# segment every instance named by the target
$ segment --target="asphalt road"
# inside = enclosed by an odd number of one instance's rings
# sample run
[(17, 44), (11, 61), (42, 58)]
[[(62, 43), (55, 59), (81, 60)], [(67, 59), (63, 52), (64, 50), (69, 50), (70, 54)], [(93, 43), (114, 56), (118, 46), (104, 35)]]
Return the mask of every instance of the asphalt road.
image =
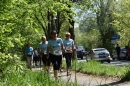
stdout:
[[(130, 66), (130, 61), (124, 60), (119, 60), (121, 61), (117, 60), (111, 60), (111, 62), (109, 63), (105, 62), (101, 64), (108, 65), (112, 65), (122, 67), (126, 66)], [(81, 62), (86, 61), (86, 57), (85, 57), (82, 59), (78, 58), (78, 62)]]

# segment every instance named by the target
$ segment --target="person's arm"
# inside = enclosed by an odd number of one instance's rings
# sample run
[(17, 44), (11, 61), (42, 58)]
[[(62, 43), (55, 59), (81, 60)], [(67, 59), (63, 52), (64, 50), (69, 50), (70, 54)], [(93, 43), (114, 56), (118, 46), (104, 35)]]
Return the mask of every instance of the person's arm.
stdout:
[(61, 44), (62, 54), (66, 53), (65, 52), (65, 49), (62, 38), (61, 40)]
[(47, 58), (49, 58), (50, 46), (48, 46), (47, 49)]
[(50, 41), (48, 41), (47, 50), (47, 58), (49, 58), (49, 54), (51, 47)]
[(65, 49), (63, 44), (61, 44), (62, 51), (63, 55), (65, 53)]

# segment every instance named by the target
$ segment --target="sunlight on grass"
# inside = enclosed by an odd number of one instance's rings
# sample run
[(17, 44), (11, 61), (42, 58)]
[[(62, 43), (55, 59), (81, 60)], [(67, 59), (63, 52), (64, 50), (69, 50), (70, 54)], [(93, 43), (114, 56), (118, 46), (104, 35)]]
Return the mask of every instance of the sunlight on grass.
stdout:
[[(75, 61), (77, 62), (72, 62), (72, 70), (76, 70), (78, 72), (86, 73), (89, 74), (94, 75), (107, 76), (116, 77), (120, 77), (120, 78), (124, 77), (127, 72), (130, 71), (130, 68), (126, 67), (120, 67), (114, 66), (108, 65), (110, 66), (103, 65), (99, 62), (92, 60), (91, 61), (85, 62), (79, 62)], [(65, 64), (64, 61), (63, 64)], [(75, 68), (76, 65), (76, 69)]]
[(53, 79), (55, 78), (53, 77), (48, 76), (45, 72), (44, 74), (44, 71), (40, 71), (40, 72), (38, 71), (33, 72), (35, 71), (33, 71), (27, 70), (22, 73), (16, 71), (12, 73), (8, 74), (6, 74), (3, 78), (1, 82), (0, 80), (0, 86), (64, 86), (62, 85), (71, 86), (78, 86), (77, 84), (68, 82), (64, 82), (59, 79), (57, 80)]

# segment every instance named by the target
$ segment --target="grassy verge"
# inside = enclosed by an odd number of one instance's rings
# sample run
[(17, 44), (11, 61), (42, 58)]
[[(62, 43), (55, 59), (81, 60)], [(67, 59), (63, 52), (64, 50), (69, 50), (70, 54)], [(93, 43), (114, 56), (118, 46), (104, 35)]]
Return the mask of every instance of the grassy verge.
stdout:
[(33, 72), (34, 71), (27, 70), (26, 71), (20, 72), (16, 71), (12, 73), (7, 73), (0, 81), (0, 86), (79, 86), (75, 83), (70, 83), (69, 81), (69, 84), (66, 80), (66, 83), (64, 80), (64, 82), (60, 80), (61, 79), (56, 80), (52, 77), (49, 77), (46, 73), (45, 75), (44, 71), (39, 71), (41, 72), (37, 71)]
[[(72, 68), (70, 69), (75, 70), (78, 72), (80, 72), (93, 75), (100, 76), (115, 77), (121, 78), (121, 80), (130, 80), (130, 67), (122, 67), (112, 66), (108, 66), (104, 65), (99, 62), (95, 61), (81, 62), (73, 61), (72, 64)], [(64, 68), (66, 64), (64, 63), (66, 62), (63, 62), (63, 66)]]

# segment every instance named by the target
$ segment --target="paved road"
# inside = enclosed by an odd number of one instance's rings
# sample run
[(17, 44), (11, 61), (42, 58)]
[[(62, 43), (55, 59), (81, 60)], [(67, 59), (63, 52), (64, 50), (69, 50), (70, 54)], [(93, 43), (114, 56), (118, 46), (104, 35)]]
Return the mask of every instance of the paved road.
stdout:
[[(103, 64), (108, 65), (113, 65), (121, 67), (128, 66), (130, 66), (130, 61), (124, 60), (119, 60), (121, 61), (115, 60), (111, 60), (111, 63), (104, 62)], [(78, 62), (86, 61), (86, 60), (85, 56), (84, 59), (78, 59)]]

